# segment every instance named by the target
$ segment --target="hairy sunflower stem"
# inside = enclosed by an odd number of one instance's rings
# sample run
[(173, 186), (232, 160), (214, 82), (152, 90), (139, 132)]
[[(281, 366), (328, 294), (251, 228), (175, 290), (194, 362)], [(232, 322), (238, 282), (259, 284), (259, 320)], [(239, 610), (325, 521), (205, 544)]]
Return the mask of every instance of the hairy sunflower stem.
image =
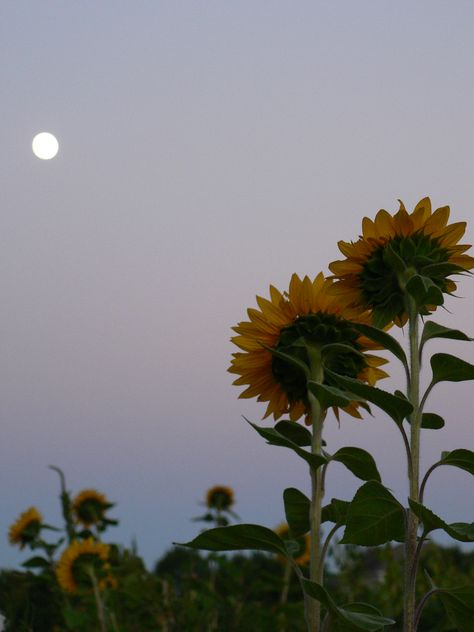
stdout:
[[(310, 532), (311, 536), (310, 559), (310, 580), (322, 585), (323, 581), (323, 573), (321, 552), (321, 514), (323, 491), (323, 477), (322, 468), (310, 468), (311, 485)], [(321, 455), (322, 451), (322, 432), (324, 417), (324, 412), (319, 402), (309, 390), (308, 395), (311, 411), (312, 433), (312, 443), (311, 448), (312, 454)], [(319, 383), (323, 382), (324, 374), (320, 349), (316, 346), (310, 346), (308, 350), (310, 365), (311, 381)], [(320, 603), (311, 598), (308, 603), (308, 632), (320, 632), (320, 620), (321, 610)]]
[[(419, 318), (416, 306), (411, 303), (409, 311), (409, 340), (410, 362), (410, 379), (408, 385), (408, 398), (414, 408), (410, 418), (410, 449), (411, 461), (408, 466), (409, 486), (409, 499), (419, 502), (420, 439), (421, 423), (421, 411), (419, 394), (420, 372), (420, 363), (418, 322)], [(405, 548), (404, 595), (404, 632), (415, 632), (415, 621), (417, 558), (417, 535), (419, 520), (409, 507), (408, 514)]]

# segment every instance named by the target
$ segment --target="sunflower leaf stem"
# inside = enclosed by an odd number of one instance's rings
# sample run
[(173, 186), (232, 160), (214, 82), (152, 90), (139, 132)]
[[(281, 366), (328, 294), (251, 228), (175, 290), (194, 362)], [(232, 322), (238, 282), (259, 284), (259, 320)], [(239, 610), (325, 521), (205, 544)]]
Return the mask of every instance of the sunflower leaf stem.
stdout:
[(417, 629), (421, 616), (422, 611), (428, 600), (434, 595), (442, 591), (440, 589), (435, 587), (426, 592), (420, 601), (416, 610), (415, 619), (415, 630)]
[(407, 456), (407, 461), (409, 477), (411, 478), (412, 466), (412, 458), (410, 444), (407, 434), (405, 430), (402, 425), (403, 424), (396, 425), (399, 429), (402, 436)]
[(324, 566), (325, 558), (331, 541), (333, 537), (339, 528), (341, 528), (343, 525), (339, 523), (336, 523), (331, 529), (325, 539), (321, 552), (321, 566)]
[[(420, 437), (421, 425), (421, 410), (419, 396), (420, 368), (418, 323), (419, 319), (417, 306), (414, 301), (410, 300), (408, 312), (409, 318), (410, 378), (408, 388), (408, 398), (413, 407), (413, 411), (410, 416), (410, 447), (411, 457), (408, 469), (409, 481), (409, 499), (419, 502)], [(419, 520), (410, 508), (408, 512), (408, 518), (405, 548), (404, 625), (404, 632), (415, 632), (415, 614), (416, 596), (415, 591), (417, 567), (417, 550), (418, 546), (417, 535)]]
[(428, 479), (431, 474), (435, 469), (441, 465), (442, 465), (442, 461), (438, 461), (432, 465), (426, 472), (422, 480), (422, 482), (420, 486), (419, 499), (420, 504), (424, 503), (423, 502), (424, 490)]
[[(432, 390), (435, 384), (436, 383), (432, 381), (425, 392), (420, 403), (419, 408), (420, 416), (421, 414), (428, 397)], [(421, 357), (420, 360), (421, 362)]]
[[(323, 489), (323, 474), (321, 468), (310, 468), (311, 482), (310, 528), (311, 536), (310, 565), (310, 580), (322, 585), (323, 581), (323, 574), (321, 540), (321, 520)], [(317, 399), (308, 388), (308, 399), (310, 404), (312, 428), (312, 441), (311, 450), (313, 455), (322, 456), (322, 431), (325, 412)], [(311, 381), (322, 384), (324, 377), (324, 373), (320, 347), (316, 345), (308, 345), (308, 355), (310, 367)], [(308, 632), (320, 632), (320, 621), (321, 607), (319, 602), (310, 598), (308, 605)]]

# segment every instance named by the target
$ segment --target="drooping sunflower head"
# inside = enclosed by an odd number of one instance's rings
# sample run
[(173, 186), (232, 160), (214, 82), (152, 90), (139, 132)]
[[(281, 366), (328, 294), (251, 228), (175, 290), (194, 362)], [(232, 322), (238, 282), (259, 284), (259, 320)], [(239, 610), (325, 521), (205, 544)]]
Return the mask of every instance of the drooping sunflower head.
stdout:
[(452, 294), (457, 287), (450, 276), (468, 271), (474, 267), (474, 258), (464, 253), (471, 247), (457, 243), (465, 233), (466, 222), (448, 223), (450, 210), (447, 206), (439, 208), (432, 213), (430, 198), (424, 198), (416, 206), (412, 213), (408, 213), (401, 201), (399, 211), (392, 216), (386, 210), (380, 210), (373, 221), (365, 217), (362, 223), (362, 234), (356, 242), (339, 242), (339, 248), (347, 259), (332, 262), (329, 267), (335, 278), (334, 293), (352, 305), (373, 310), (374, 324), (383, 326), (392, 321), (399, 325), (406, 323), (410, 303), (415, 304), (418, 314), (427, 315), (444, 302), (444, 294)]
[(75, 540), (65, 549), (56, 567), (56, 577), (61, 588), (67, 592), (74, 593), (84, 590), (90, 590), (95, 578), (100, 589), (115, 585), (115, 581), (110, 572), (109, 558), (110, 546), (90, 538), (82, 541)]
[(82, 524), (87, 528), (95, 524), (99, 524), (104, 520), (106, 511), (114, 505), (107, 500), (105, 495), (93, 489), (85, 489), (78, 494), (74, 499), (72, 503), (72, 511), (76, 521)]
[(19, 545), (20, 549), (22, 549), (27, 545), (31, 544), (36, 541), (40, 533), (43, 519), (42, 516), (35, 507), (30, 507), (18, 517), (18, 519), (9, 527), (9, 542), (14, 545)]
[(234, 494), (233, 490), (229, 487), (223, 486), (214, 486), (207, 491), (206, 496), (206, 504), (208, 508), (220, 510), (220, 511), (229, 509), (234, 503)]
[[(291, 552), (293, 558), (298, 565), (303, 566), (309, 562), (310, 558), (310, 533), (294, 538), (291, 533), (289, 527), (286, 523), (282, 523), (275, 529), (275, 533), (285, 542), (291, 541), (295, 547), (295, 550)], [(285, 561), (283, 557), (279, 556), (278, 557), (281, 561)]]
[[(248, 386), (239, 396), (243, 398), (257, 397), (258, 401), (268, 402), (265, 417), (273, 415), (276, 420), (287, 412), (293, 422), (309, 412), (306, 375), (297, 365), (289, 363), (283, 356), (278, 356), (272, 349), (291, 356), (309, 367), (308, 344), (322, 349), (335, 344), (353, 349), (355, 353), (342, 353), (340, 347), (324, 356), (324, 367), (341, 375), (362, 379), (372, 385), (387, 374), (378, 367), (386, 363), (385, 359), (365, 353), (377, 347), (356, 330), (352, 323), (370, 323), (370, 313), (357, 308), (352, 308), (331, 293), (333, 282), (321, 273), (312, 281), (306, 276), (302, 281), (296, 274), (292, 276), (288, 292), (282, 293), (270, 285), (270, 300), (257, 296), (258, 309), (248, 309), (249, 321), (239, 323), (234, 329), (238, 335), (231, 339), (242, 351), (234, 353), (229, 372), (239, 375), (233, 384)], [(360, 417), (356, 404), (352, 403), (343, 410), (356, 417)], [(331, 384), (331, 380), (326, 376), (323, 383)]]

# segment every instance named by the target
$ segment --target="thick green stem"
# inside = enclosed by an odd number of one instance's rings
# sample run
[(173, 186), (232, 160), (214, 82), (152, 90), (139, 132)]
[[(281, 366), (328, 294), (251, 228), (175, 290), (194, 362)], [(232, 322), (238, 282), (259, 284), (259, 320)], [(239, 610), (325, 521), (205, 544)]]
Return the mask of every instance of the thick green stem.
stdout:
[[(410, 377), (407, 395), (414, 408), (410, 418), (410, 442), (411, 462), (408, 467), (410, 499), (419, 502), (420, 439), (421, 423), (421, 413), (419, 397), (420, 367), (419, 349), (418, 318), (416, 309), (413, 305), (409, 313), (410, 370)], [(408, 508), (406, 541), (405, 548), (404, 612), (404, 632), (415, 632), (415, 614), (416, 596), (415, 591), (416, 581), (418, 517)]]
[[(311, 502), (310, 517), (311, 537), (310, 560), (310, 580), (322, 585), (323, 581), (323, 569), (321, 561), (321, 514), (323, 491), (323, 478), (321, 466), (317, 469), (311, 468)], [(311, 449), (313, 454), (321, 455), (322, 447), (322, 432), (324, 413), (318, 400), (308, 390), (308, 397), (311, 409), (312, 435), (312, 442)], [(318, 383), (322, 383), (324, 377), (320, 351), (318, 347), (310, 347), (309, 354), (311, 373), (311, 380)], [(308, 632), (320, 632), (320, 603), (312, 598), (308, 600)]]

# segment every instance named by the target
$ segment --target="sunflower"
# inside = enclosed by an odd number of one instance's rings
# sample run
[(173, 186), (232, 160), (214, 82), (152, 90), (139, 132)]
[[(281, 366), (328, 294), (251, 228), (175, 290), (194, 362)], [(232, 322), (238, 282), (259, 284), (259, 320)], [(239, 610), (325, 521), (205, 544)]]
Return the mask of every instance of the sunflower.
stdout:
[(415, 298), (418, 312), (423, 315), (429, 314), (444, 302), (444, 294), (452, 294), (456, 289), (456, 285), (448, 276), (465, 272), (474, 267), (474, 258), (464, 253), (471, 247), (457, 243), (465, 233), (466, 222), (448, 223), (450, 211), (448, 205), (432, 211), (430, 199), (425, 197), (416, 206), (412, 213), (408, 213), (401, 201), (399, 211), (392, 216), (385, 210), (380, 210), (373, 221), (365, 216), (362, 223), (362, 235), (355, 243), (340, 241), (337, 245), (347, 259), (332, 262), (329, 267), (335, 278), (334, 291), (337, 296), (348, 301), (351, 305), (374, 310), (374, 324), (382, 326), (393, 320), (400, 326), (407, 321), (408, 302)]
[(42, 516), (35, 507), (31, 507), (24, 512), (23, 512), (15, 522), (10, 526), (9, 533), (9, 542), (12, 544), (18, 544), (21, 550), (26, 545), (31, 543), (36, 540), (40, 532), (43, 519)]
[(216, 509), (221, 510), (226, 510), (230, 508), (234, 503), (234, 493), (232, 489), (228, 487), (224, 486), (214, 486), (207, 491), (206, 498), (206, 504), (208, 508)]
[[(309, 562), (310, 558), (310, 542), (311, 542), (309, 533), (299, 537), (295, 538), (292, 537), (289, 527), (286, 523), (281, 523), (274, 531), (284, 542), (291, 541), (296, 543), (298, 547), (296, 551), (291, 554), (294, 560), (298, 565), (303, 566)], [(282, 561), (287, 561), (281, 556), (277, 557)]]
[[(358, 353), (334, 353), (325, 358), (325, 366), (335, 372), (345, 376), (356, 377), (372, 385), (387, 374), (378, 367), (386, 363), (385, 359), (364, 353), (368, 350), (378, 348), (375, 344), (358, 333), (350, 321), (368, 324), (371, 319), (370, 313), (351, 307), (330, 293), (334, 282), (320, 273), (312, 282), (307, 276), (302, 280), (294, 273), (291, 279), (288, 292), (282, 293), (270, 285), (270, 300), (257, 296), (258, 309), (248, 309), (249, 321), (239, 323), (233, 330), (239, 334), (231, 339), (243, 351), (234, 353), (229, 372), (240, 375), (233, 383), (238, 386), (247, 385), (246, 389), (240, 394), (241, 398), (257, 397), (258, 401), (268, 402), (264, 418), (272, 414), (275, 420), (288, 413), (291, 420), (295, 421), (310, 411), (307, 396), (306, 377), (302, 370), (273, 354), (270, 349), (290, 354), (309, 365), (307, 351), (302, 341), (322, 346), (338, 342), (351, 347)], [(353, 402), (343, 410), (355, 417), (361, 418), (356, 406)], [(324, 383), (329, 384), (329, 380), (325, 378)]]
[(114, 505), (108, 501), (105, 495), (93, 489), (85, 489), (76, 496), (72, 503), (72, 511), (77, 521), (83, 524), (86, 528), (98, 523), (103, 522), (106, 510), (110, 508)]
[(72, 593), (78, 592), (82, 588), (90, 588), (92, 583), (90, 573), (93, 572), (98, 579), (98, 584), (100, 589), (104, 589), (107, 585), (115, 586), (115, 581), (109, 572), (110, 566), (108, 562), (110, 546), (90, 538), (82, 541), (75, 540), (65, 549), (57, 565), (56, 572), (57, 579), (61, 588), (67, 592)]

